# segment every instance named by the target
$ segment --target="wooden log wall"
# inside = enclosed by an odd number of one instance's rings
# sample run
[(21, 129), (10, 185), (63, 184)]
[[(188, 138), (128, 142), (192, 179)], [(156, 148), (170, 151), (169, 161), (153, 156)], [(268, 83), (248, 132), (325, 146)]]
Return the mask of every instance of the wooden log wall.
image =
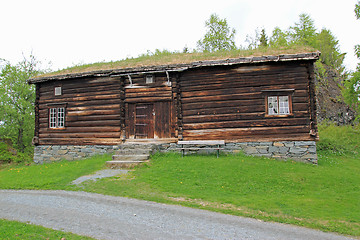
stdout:
[(126, 114), (125, 118), (126, 126), (126, 138), (131, 139), (136, 139), (136, 110), (137, 106), (146, 105), (152, 105), (151, 107), (154, 113), (154, 121), (148, 122), (153, 126), (147, 126), (147, 130), (152, 133), (147, 137), (156, 139), (161, 138), (174, 138), (176, 135), (175, 127), (176, 123), (176, 117), (174, 103), (177, 95), (174, 89), (176, 89), (176, 79), (170, 76), (170, 85), (168, 85), (168, 80), (165, 73), (160, 73), (152, 76), (154, 77), (154, 83), (146, 83), (144, 75), (139, 75), (131, 76), (131, 83), (129, 78), (125, 76), (124, 78), (125, 86), (125, 109)]
[[(254, 141), (267, 141), (304, 140), (314, 140), (314, 137), (309, 135), (311, 112), (314, 107), (310, 104), (309, 87), (309, 65), (297, 61), (297, 63), (284, 63), (261, 65), (253, 65), (233, 67), (227, 66), (212, 68), (195, 69), (183, 73), (179, 82), (182, 88), (180, 92), (182, 117), (182, 132), (184, 140), (217, 140), (222, 139), (235, 142)], [(292, 105), (293, 115), (286, 117), (265, 116), (266, 108), (264, 90), (287, 89), (294, 89), (292, 96)]]
[(314, 66), (312, 63), (308, 63), (308, 68), (309, 84), (309, 88), (308, 88), (310, 100), (309, 111), (311, 113), (310, 116), (310, 134), (314, 137), (319, 138), (317, 126), (317, 119), (316, 115), (317, 111), (316, 103), (315, 84), (315, 79)]
[[(103, 77), (101, 78), (93, 78), (73, 80), (51, 81), (37, 84), (39, 93), (39, 128), (38, 132), (39, 140), (39, 144), (90, 145), (96, 144), (107, 145), (113, 145), (121, 143), (121, 123), (120, 119), (121, 111), (121, 86), (119, 78), (113, 78)], [(65, 106), (65, 128), (61, 129), (53, 129), (49, 128), (49, 109), (58, 106)], [(54, 96), (54, 87), (62, 87), (62, 96)]]

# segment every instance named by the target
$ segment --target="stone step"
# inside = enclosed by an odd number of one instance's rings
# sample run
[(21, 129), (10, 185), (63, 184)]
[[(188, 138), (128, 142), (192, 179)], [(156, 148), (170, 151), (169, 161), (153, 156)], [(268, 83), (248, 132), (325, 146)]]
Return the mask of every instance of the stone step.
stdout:
[(151, 154), (125, 154), (127, 155), (123, 154), (125, 155), (114, 155), (112, 156), (112, 160), (123, 161), (141, 161), (148, 160), (150, 155)]
[(120, 150), (116, 150), (114, 154), (117, 155), (148, 155), (152, 153), (152, 149), (118, 149)]
[(126, 161), (114, 160), (112, 161), (107, 161), (106, 164), (107, 167), (110, 168), (114, 169), (125, 168), (125, 169), (132, 168), (142, 163), (146, 162), (148, 161)]

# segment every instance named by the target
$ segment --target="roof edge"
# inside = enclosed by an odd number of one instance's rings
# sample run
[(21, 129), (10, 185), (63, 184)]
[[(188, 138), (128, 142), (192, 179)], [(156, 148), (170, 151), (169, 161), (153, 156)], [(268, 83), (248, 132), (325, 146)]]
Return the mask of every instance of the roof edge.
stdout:
[(274, 55), (254, 57), (250, 57), (232, 58), (220, 60), (212, 60), (198, 61), (190, 63), (165, 65), (149, 66), (140, 67), (132, 68), (116, 69), (108, 70), (101, 70), (86, 72), (65, 74), (45, 77), (33, 78), (29, 79), (28, 82), (29, 84), (33, 84), (50, 81), (59, 80), (63, 80), (75, 78), (94, 77), (99, 77), (119, 75), (129, 75), (142, 73), (161, 72), (171, 71), (174, 72), (178, 71), (183, 71), (187, 69), (191, 69), (203, 67), (216, 66), (221, 66), (243, 64), (274, 62), (301, 61), (307, 60), (314, 61), (318, 60), (321, 54), (318, 50), (317, 52), (313, 52), (296, 54), (290, 54)]

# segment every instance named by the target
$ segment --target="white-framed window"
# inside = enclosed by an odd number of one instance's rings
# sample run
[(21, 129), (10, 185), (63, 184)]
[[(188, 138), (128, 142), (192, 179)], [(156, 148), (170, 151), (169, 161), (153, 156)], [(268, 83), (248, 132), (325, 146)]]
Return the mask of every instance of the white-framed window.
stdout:
[(154, 83), (154, 75), (146, 75), (145, 80), (146, 84), (149, 84)]
[(55, 87), (54, 90), (54, 95), (57, 96), (61, 96), (62, 94), (62, 88), (60, 87)]
[(290, 103), (290, 96), (286, 95), (287, 96), (267, 96), (267, 114), (270, 115), (287, 115), (291, 114)]
[(50, 108), (49, 111), (49, 127), (52, 128), (64, 128), (65, 126), (65, 108), (63, 107), (58, 107), (56, 108)]

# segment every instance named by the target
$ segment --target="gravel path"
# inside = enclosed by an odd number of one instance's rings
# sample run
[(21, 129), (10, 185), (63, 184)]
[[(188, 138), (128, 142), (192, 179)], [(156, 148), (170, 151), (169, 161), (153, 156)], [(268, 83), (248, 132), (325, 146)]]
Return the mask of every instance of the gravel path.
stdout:
[(89, 236), (99, 239), (239, 239), (260, 239), (264, 240), (271, 239), (277, 240), (284, 239), (326, 239), (330, 240), (351, 239), (339, 235), (283, 224), (264, 222), (252, 219), (222, 214), (201, 210), (172, 205), (168, 205), (132, 199), (80, 192), (54, 191), (25, 191), (0, 190), (0, 218), (31, 223), (51, 228)]

